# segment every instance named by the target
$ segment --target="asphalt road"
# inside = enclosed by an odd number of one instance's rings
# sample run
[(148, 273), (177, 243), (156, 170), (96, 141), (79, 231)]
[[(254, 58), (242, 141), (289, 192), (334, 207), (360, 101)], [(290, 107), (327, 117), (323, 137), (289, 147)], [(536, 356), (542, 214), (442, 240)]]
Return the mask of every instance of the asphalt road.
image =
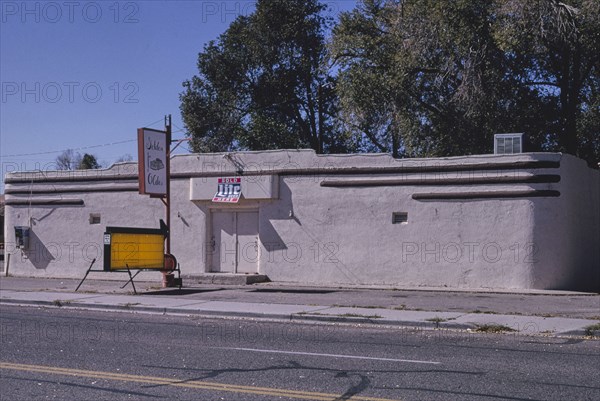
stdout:
[(575, 339), (476, 334), (461, 332), (307, 324), (238, 320), (205, 319), (196, 317), (83, 311), (1, 305), (0, 310), (0, 400), (159, 400), (266, 400), (289, 399), (330, 400), (376, 400), (600, 400), (600, 342)]

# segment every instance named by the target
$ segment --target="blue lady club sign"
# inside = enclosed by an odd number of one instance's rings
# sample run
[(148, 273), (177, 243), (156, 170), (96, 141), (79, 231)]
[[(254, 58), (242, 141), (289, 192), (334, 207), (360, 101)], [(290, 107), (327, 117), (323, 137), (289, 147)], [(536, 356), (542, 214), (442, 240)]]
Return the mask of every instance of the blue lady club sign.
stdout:
[(147, 194), (156, 197), (163, 197), (167, 195), (167, 132), (144, 128), (140, 128), (138, 131), (138, 157), (139, 179), (139, 194)]
[(241, 196), (241, 177), (236, 177), (234, 178), (218, 178), (218, 187), (217, 192), (211, 201), (216, 202), (237, 203)]

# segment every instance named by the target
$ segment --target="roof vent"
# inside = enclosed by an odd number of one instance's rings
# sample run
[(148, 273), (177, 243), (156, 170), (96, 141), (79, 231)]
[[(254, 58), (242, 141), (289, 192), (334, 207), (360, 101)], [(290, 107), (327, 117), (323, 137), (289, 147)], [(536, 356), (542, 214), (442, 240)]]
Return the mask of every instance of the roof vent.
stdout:
[(508, 154), (523, 153), (523, 133), (507, 133), (503, 134), (494, 134), (494, 154)]

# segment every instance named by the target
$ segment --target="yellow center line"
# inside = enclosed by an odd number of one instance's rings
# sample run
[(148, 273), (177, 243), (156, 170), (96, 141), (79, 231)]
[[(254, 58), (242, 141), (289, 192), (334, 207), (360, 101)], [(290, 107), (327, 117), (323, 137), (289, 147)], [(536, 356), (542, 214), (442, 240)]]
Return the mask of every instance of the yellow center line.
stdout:
[[(0, 362), (0, 369), (14, 370), (32, 372), (75, 376), (120, 381), (164, 385), (207, 390), (264, 395), (276, 397), (285, 397), (298, 399), (319, 400), (331, 401), (340, 398), (340, 395), (325, 393), (290, 390), (265, 387), (236, 385), (224, 383), (201, 381), (194, 380), (190, 381), (160, 377), (138, 375), (66, 368), (40, 365), (22, 364), (4, 362)], [(347, 399), (361, 401), (395, 401), (390, 399), (358, 396), (353, 396)]]

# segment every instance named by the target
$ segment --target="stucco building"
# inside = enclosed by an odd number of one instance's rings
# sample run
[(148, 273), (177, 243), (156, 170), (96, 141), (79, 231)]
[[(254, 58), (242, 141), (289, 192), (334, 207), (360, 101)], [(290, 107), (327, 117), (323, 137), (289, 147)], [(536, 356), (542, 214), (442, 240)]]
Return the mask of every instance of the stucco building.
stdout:
[[(207, 272), (265, 274), (273, 281), (310, 284), (379, 285), (402, 287), (426, 287), (518, 289), (560, 289), (600, 291), (600, 173), (573, 156), (556, 153), (534, 153), (419, 159), (394, 159), (384, 154), (338, 155), (319, 156), (309, 150), (177, 155), (171, 160), (171, 230), (172, 252), (180, 262), (182, 275), (197, 276)], [(137, 163), (121, 163), (104, 170), (33, 172), (15, 172), (6, 175), (6, 251), (11, 254), (10, 274), (26, 276), (82, 277), (92, 258), (103, 258), (103, 234), (107, 226), (158, 228), (160, 219), (165, 219), (165, 208), (160, 200), (138, 194)], [(213, 202), (220, 183), (238, 177), (242, 195), (237, 202)], [(15, 248), (14, 226), (30, 227), (29, 245), (24, 249)]]

